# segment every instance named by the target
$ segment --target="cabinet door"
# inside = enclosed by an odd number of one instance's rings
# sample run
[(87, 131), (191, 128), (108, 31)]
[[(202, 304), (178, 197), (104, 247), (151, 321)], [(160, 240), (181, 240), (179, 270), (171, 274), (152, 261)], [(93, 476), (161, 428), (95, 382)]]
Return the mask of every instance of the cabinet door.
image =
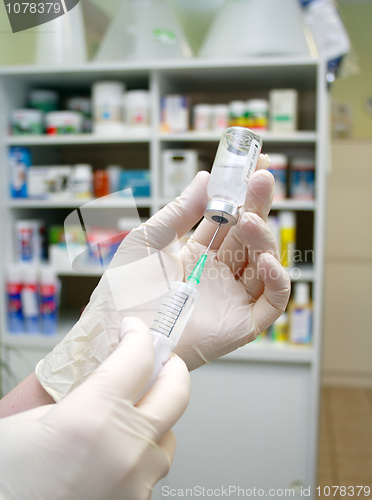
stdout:
[[(270, 488), (288, 488), (300, 484), (308, 486), (309, 481), (308, 472), (309, 462), (307, 436), (309, 427), (308, 416), (309, 411), (310, 369), (308, 365), (269, 364), (246, 362), (217, 361), (192, 372), (192, 392), (189, 407), (174, 429), (177, 437), (177, 451), (170, 473), (156, 487), (152, 498), (156, 500), (165, 497), (170, 488), (183, 489), (183, 497), (187, 488), (201, 487), (214, 489), (223, 487), (264, 488), (266, 497)], [(235, 496), (233, 492), (229, 498), (238, 498), (238, 489)]]

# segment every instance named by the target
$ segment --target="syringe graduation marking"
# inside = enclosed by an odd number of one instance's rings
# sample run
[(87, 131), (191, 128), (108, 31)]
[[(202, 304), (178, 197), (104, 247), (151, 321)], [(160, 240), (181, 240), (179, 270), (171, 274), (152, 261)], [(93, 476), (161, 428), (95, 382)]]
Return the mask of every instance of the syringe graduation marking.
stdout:
[[(164, 303), (162, 308), (165, 307), (166, 309), (166, 313), (161, 310), (157, 313), (162, 315), (162, 320), (155, 319), (154, 322), (158, 323), (158, 331), (168, 337), (170, 336), (178, 319), (181, 314), (182, 310), (186, 303), (189, 297), (187, 294), (180, 292), (176, 292), (173, 296), (165, 298), (170, 300), (170, 304)], [(174, 314), (170, 309), (176, 311)], [(163, 327), (167, 325), (168, 325), (168, 329)], [(171, 307), (171, 305), (175, 306), (177, 307)]]

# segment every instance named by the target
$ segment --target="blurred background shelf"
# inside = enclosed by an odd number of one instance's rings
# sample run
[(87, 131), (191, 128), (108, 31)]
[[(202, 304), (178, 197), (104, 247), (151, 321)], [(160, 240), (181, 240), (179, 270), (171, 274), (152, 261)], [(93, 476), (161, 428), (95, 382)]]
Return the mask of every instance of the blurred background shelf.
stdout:
[[(80, 199), (43, 200), (31, 199), (8, 199), (8, 206), (11, 208), (38, 208), (42, 209), (53, 208), (71, 208), (84, 207), (84, 209), (89, 208), (135, 208), (133, 205), (132, 198), (127, 199), (124, 197), (111, 197), (107, 199), (100, 198)], [(149, 207), (152, 201), (151, 198), (135, 198), (136, 207)], [(98, 203), (88, 205), (89, 203), (94, 201)]]
[[(277, 142), (290, 143), (315, 143), (318, 139), (316, 131), (298, 131), (293, 133), (283, 134), (274, 133), (267, 131), (258, 131), (264, 143), (268, 142), (279, 143)], [(163, 132), (159, 133), (159, 138), (161, 141), (198, 142), (216, 142), (220, 140), (221, 134), (222, 133), (213, 131), (209, 132), (190, 131), (183, 133), (167, 133)]]
[(309, 364), (313, 361), (314, 355), (314, 349), (310, 346), (297, 346), (285, 343), (274, 342), (264, 339), (259, 339), (260, 338), (222, 357), (221, 360), (228, 361), (250, 361), (274, 363), (298, 363)]
[(137, 132), (129, 132), (122, 136), (102, 136), (88, 133), (84, 134), (49, 135), (30, 135), (8, 136), (6, 138), (5, 143), (10, 146), (44, 146), (67, 145), (99, 144), (128, 143), (145, 143), (150, 141), (150, 133), (145, 131), (142, 135)]

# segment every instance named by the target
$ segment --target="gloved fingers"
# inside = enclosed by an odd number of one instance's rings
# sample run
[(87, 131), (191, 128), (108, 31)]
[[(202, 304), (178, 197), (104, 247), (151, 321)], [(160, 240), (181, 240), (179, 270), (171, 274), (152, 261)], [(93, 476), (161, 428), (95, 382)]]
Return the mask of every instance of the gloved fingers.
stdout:
[(177, 421), (184, 412), (188, 404), (190, 395), (190, 375), (184, 362), (177, 356), (173, 354), (160, 373), (158, 378), (152, 387), (136, 405), (146, 416), (148, 420), (152, 422), (156, 435), (149, 437), (156, 442), (160, 440)]
[[(244, 205), (241, 209), (241, 213), (248, 211), (255, 213), (265, 220), (266, 220), (271, 207), (274, 194), (274, 179), (271, 173), (264, 170), (269, 163), (267, 155), (260, 155), (260, 169), (253, 174), (250, 179), (247, 188), (247, 193)], [(213, 243), (211, 248), (215, 250), (219, 249), (228, 254), (231, 247), (235, 251), (242, 251), (241, 238), (240, 239), (239, 221), (237, 226), (230, 229), (222, 226), (219, 231), (216, 238)], [(208, 245), (217, 227), (218, 226), (204, 219), (196, 230), (192, 238), (199, 243), (207, 247)]]
[(123, 319), (119, 334), (122, 339), (117, 348), (99, 367), (85, 382), (82, 386), (73, 391), (71, 397), (81, 390), (83, 395), (93, 392), (96, 398), (101, 394), (107, 399), (127, 399), (133, 402), (150, 378), (154, 367), (154, 352), (153, 341), (147, 327), (139, 318), (128, 317)]
[(231, 229), (217, 253), (217, 259), (229, 266), (235, 276), (238, 277), (242, 276), (242, 283), (246, 284), (249, 276), (251, 276), (251, 265), (246, 278), (244, 278), (244, 271), (250, 262), (256, 266), (259, 255), (264, 252), (268, 252), (272, 254), (277, 258), (279, 257), (277, 243), (268, 225), (257, 215), (251, 212), (247, 212), (242, 215), (238, 224)]
[(289, 275), (276, 259), (270, 253), (262, 253), (258, 260), (258, 275), (264, 285), (264, 291), (253, 306), (252, 310), (253, 318), (258, 328), (261, 332), (265, 330), (285, 311), (289, 298), (291, 286)]
[(249, 263), (241, 272), (240, 279), (248, 294), (255, 300), (262, 294), (263, 288), (263, 283), (259, 276), (257, 266), (259, 258), (262, 253), (269, 253), (279, 260), (279, 253), (277, 243), (273, 234), (268, 226), (260, 217), (253, 213), (247, 212), (242, 216), (241, 235), (248, 253)]
[(270, 163), (270, 159), (269, 155), (265, 154), (260, 154), (258, 162), (256, 169), (256, 171), (266, 169), (269, 167)]
[(266, 170), (262, 169), (254, 173), (249, 180), (246, 198), (243, 207), (246, 211), (252, 212), (256, 214), (266, 221), (271, 208), (274, 195), (274, 187), (275, 183), (273, 175)]

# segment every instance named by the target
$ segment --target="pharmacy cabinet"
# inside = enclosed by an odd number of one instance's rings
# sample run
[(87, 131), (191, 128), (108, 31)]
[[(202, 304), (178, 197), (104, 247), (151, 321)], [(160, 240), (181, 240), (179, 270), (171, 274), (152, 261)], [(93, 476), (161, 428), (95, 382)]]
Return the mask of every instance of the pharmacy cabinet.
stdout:
[[(192, 104), (226, 104), (232, 100), (267, 98), (271, 89), (296, 89), (298, 93), (298, 130), (288, 133), (261, 132), (265, 153), (281, 153), (290, 157), (315, 156), (315, 199), (304, 200), (286, 199), (274, 202), (271, 214), (278, 215), (282, 211), (294, 211), (297, 218), (297, 247), (303, 257), (290, 274), (293, 281), (310, 282), (313, 305), (313, 328), (311, 345), (301, 346), (259, 340), (192, 373), (192, 396), (188, 410), (176, 427), (179, 446), (172, 471), (154, 491), (154, 498), (162, 498), (161, 486), (179, 489), (197, 486), (214, 489), (229, 486), (245, 488), (294, 488), (296, 492), (310, 486), (313, 494), (316, 481), (320, 352), (322, 329), (322, 304), (327, 142), (327, 106), (325, 66), (322, 61), (305, 58), (262, 58), (258, 60), (224, 61), (198, 60), (133, 64), (126, 63), (92, 64), (70, 68), (16, 67), (0, 69), (0, 148), (1, 284), (0, 289), (2, 358), (9, 369), (3, 370), (2, 387), (5, 392), (31, 372), (37, 361), (57, 343), (75, 322), (102, 274), (102, 269), (89, 267), (75, 271), (68, 266), (57, 266), (56, 271), (63, 283), (59, 326), (56, 336), (12, 334), (7, 330), (6, 315), (5, 271), (15, 261), (14, 228), (18, 219), (44, 219), (47, 225), (60, 224), (80, 203), (74, 199), (45, 200), (9, 198), (8, 186), (7, 151), (12, 146), (26, 147), (31, 151), (33, 164), (40, 166), (91, 163), (94, 169), (101, 169), (108, 165), (121, 165), (126, 169), (148, 169), (151, 177), (151, 196), (135, 198), (140, 218), (150, 217), (170, 200), (162, 189), (164, 171), (162, 161), (164, 150), (196, 150), (200, 161), (198, 168), (210, 169), (220, 136), (219, 132), (186, 130), (178, 133), (160, 129), (161, 99), (168, 94), (184, 94)], [(8, 136), (8, 120), (11, 110), (23, 107), (30, 89), (41, 88), (56, 90), (63, 97), (81, 93), (88, 94), (94, 81), (111, 79), (123, 82), (127, 89), (145, 89), (150, 91), (151, 127), (145, 132), (128, 131), (120, 136), (102, 136), (98, 134), (83, 134), (58, 136), (30, 135)], [(126, 198), (118, 198), (101, 209), (116, 210), (108, 218), (134, 217)]]
[(310, 402), (307, 395), (311, 389), (311, 374), (306, 365), (300, 364), (293, 365), (273, 363), (236, 362), (220, 360), (192, 373), (192, 392), (189, 406), (184, 416), (174, 428), (177, 439), (177, 449), (171, 473), (157, 485), (153, 498), (157, 500), (164, 497), (164, 493), (171, 490), (202, 487), (210, 489), (232, 488), (230, 498), (238, 498), (238, 489), (265, 489), (265, 497), (269, 489), (298, 489), (308, 483), (310, 479), (307, 459), (309, 415)]

